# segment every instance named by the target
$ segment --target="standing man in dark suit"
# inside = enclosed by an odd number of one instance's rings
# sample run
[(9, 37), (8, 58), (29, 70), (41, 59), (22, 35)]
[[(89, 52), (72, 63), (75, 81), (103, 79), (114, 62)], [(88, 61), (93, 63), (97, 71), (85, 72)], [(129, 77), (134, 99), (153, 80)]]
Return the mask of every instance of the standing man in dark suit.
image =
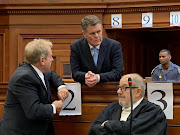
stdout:
[(123, 62), (123, 57), (122, 48), (120, 43), (114, 40), (107, 38), (102, 35), (103, 28), (101, 20), (96, 16), (92, 15), (89, 15), (82, 19), (81, 26), (84, 37), (76, 41), (71, 44), (71, 52), (70, 61), (72, 73), (72, 76), (74, 80), (81, 83), (85, 83), (90, 87), (91, 87), (95, 86), (98, 82), (119, 81), (122, 75), (124, 69)]
[[(0, 124), (0, 135), (54, 135), (54, 131), (52, 121), (54, 114), (59, 113), (62, 108), (63, 102), (68, 96), (68, 91), (65, 86), (61, 78), (54, 72), (50, 71), (50, 67), (53, 60), (52, 53), (52, 44), (50, 41), (42, 39), (35, 39), (28, 43), (25, 48), (25, 58), (27, 63), (22, 63), (16, 70), (9, 82), (6, 99), (4, 107), (4, 112)], [(51, 103), (51, 98), (49, 86), (49, 81), (58, 91), (57, 93), (60, 100), (57, 100)]]

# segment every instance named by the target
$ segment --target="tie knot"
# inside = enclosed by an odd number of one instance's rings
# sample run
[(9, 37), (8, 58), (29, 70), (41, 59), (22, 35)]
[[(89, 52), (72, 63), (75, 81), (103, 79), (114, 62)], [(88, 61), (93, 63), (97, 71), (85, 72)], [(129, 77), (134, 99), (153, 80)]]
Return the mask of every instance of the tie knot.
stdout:
[(91, 48), (95, 51), (93, 52), (97, 52), (97, 48), (95, 47)]

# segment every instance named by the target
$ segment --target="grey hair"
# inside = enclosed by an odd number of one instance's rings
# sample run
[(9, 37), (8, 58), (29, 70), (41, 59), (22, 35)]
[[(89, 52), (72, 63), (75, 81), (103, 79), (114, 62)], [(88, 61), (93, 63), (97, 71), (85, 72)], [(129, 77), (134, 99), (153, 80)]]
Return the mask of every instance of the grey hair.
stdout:
[(132, 87), (137, 87), (142, 89), (142, 94), (141, 92), (142, 97), (144, 97), (146, 88), (146, 84), (144, 80), (139, 74), (135, 73), (131, 73), (131, 74), (124, 75), (122, 78), (124, 77), (127, 78), (131, 77), (132, 81)]
[(101, 24), (102, 26), (102, 22), (101, 21), (97, 16), (93, 15), (89, 15), (85, 17), (84, 17), (81, 22), (81, 25), (83, 32), (86, 32), (88, 26), (95, 26), (97, 24)]
[(28, 43), (25, 48), (25, 61), (30, 64), (34, 64), (38, 62), (39, 62), (40, 58), (43, 57), (46, 59), (47, 59), (48, 53), (47, 45), (49, 45), (52, 49), (53, 44), (48, 40), (44, 39), (34, 39), (34, 40)]

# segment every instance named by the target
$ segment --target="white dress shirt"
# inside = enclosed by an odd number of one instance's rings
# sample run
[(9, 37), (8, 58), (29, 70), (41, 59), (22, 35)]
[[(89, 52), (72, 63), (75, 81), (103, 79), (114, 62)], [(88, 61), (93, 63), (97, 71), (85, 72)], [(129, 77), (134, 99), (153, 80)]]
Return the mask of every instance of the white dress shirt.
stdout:
[[(120, 121), (127, 121), (127, 119), (131, 112), (131, 106), (127, 108), (124, 108), (123, 106), (122, 111)], [(143, 99), (142, 97), (140, 100), (133, 104), (133, 110), (140, 104)]]

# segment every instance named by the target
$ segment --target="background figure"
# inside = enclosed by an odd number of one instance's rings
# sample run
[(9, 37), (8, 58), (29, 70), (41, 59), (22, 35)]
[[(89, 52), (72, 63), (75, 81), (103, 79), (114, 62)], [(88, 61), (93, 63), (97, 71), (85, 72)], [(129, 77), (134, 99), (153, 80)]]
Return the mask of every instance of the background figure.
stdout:
[(90, 135), (105, 135), (103, 134), (110, 135), (129, 135), (130, 131), (131, 104), (130, 99), (130, 90), (128, 82), (128, 78), (131, 77), (132, 79), (132, 88), (133, 106), (132, 135), (168, 135), (168, 130), (167, 121), (164, 113), (160, 107), (160, 106), (154, 104), (144, 99), (145, 90), (146, 86), (144, 81), (142, 77), (140, 75), (136, 74), (127, 74), (121, 78), (119, 85), (117, 87), (117, 91), (119, 99), (119, 102), (112, 103), (105, 108), (95, 120), (92, 124), (88, 133)]
[(122, 48), (120, 43), (114, 40), (107, 38), (102, 35), (103, 28), (101, 20), (96, 16), (92, 15), (89, 15), (82, 19), (81, 26), (84, 37), (76, 41), (71, 44), (71, 48), (70, 65), (71, 63), (72, 76), (74, 80), (81, 83), (85, 83), (90, 87), (91, 87), (95, 86), (98, 82), (119, 81), (122, 75), (124, 69), (123, 62), (123, 57)]
[[(54, 135), (54, 131), (52, 121), (53, 117), (56, 112), (59, 113), (62, 108), (63, 102), (68, 96), (68, 92), (61, 78), (54, 72), (50, 71), (50, 67), (53, 60), (52, 56), (52, 52), (51, 50), (52, 44), (50, 41), (42, 39), (35, 39), (28, 43), (25, 48), (25, 58), (27, 63), (21, 63), (14, 73), (9, 82), (8, 87), (6, 100), (5, 102), (3, 115), (0, 124), (0, 135)], [(51, 82), (55, 89), (59, 90), (57, 93), (60, 100), (54, 101), (51, 105), (51, 97), (50, 93), (49, 82)]]
[(171, 59), (171, 54), (169, 50), (165, 49), (164, 49), (160, 51), (159, 56), (159, 60), (161, 64), (160, 64), (153, 69), (151, 74), (152, 80), (153, 81), (162, 81), (175, 82), (180, 81), (180, 68), (179, 66), (174, 64), (170, 61)]

